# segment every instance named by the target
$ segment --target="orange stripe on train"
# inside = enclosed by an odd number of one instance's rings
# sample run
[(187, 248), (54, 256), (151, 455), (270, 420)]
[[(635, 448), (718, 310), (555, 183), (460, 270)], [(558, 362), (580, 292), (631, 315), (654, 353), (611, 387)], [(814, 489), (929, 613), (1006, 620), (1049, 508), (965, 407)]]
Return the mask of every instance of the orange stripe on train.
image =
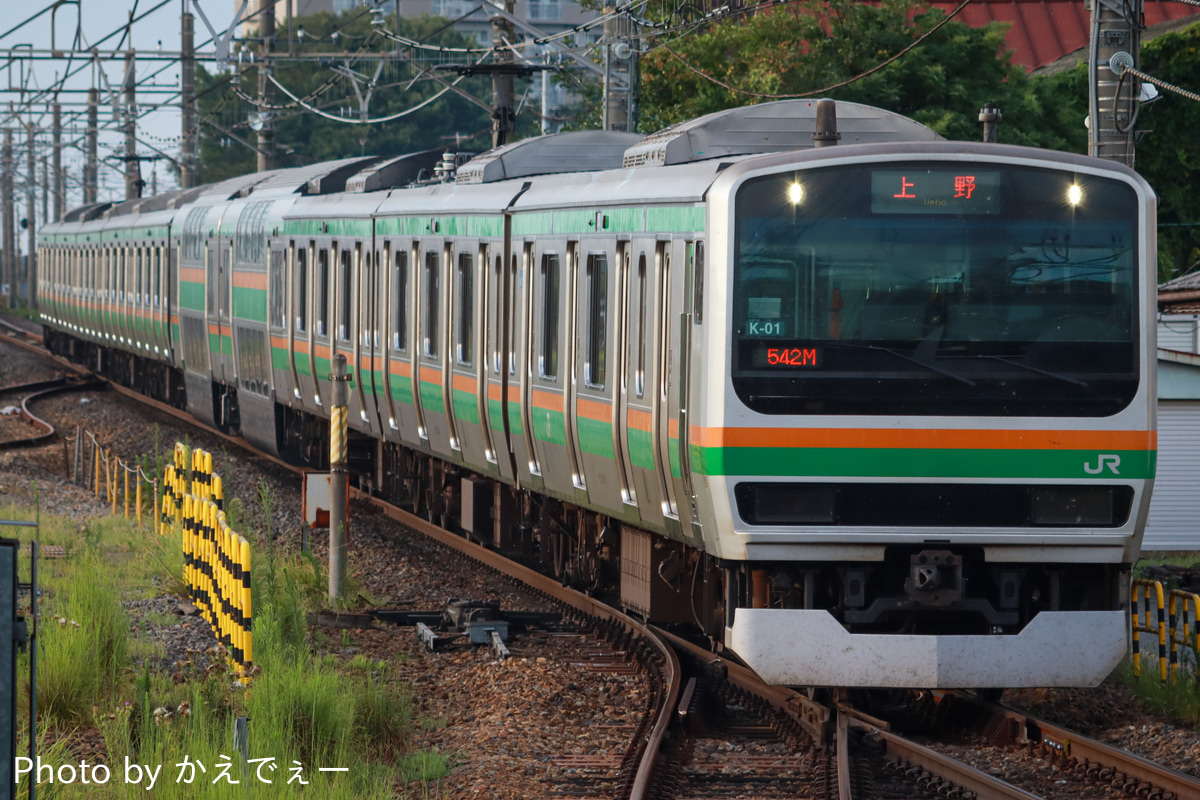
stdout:
[(1157, 446), (1157, 436), (1155, 431), (1013, 430), (882, 429), (774, 428), (703, 428), (694, 425), (690, 431), (691, 441), (704, 447), (848, 448), (937, 449), (1094, 450), (1154, 450)]

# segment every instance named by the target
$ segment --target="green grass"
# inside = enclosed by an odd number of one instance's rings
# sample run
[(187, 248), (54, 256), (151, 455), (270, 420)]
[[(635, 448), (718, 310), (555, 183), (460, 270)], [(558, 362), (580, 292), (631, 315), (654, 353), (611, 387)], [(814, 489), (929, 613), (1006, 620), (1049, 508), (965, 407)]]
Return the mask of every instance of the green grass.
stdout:
[[(114, 777), (104, 786), (45, 784), (38, 789), (40, 798), (217, 798), (327, 796), (337, 800), (443, 796), (437, 784), (450, 770), (449, 756), (412, 751), (412, 690), (394, 681), (386, 663), (359, 656), (349, 663), (334, 656), (314, 657), (304, 616), (323, 605), (325, 567), (310, 556), (281, 551), (258, 531), (243, 531), (254, 547), (254, 661), (261, 671), (245, 689), (222, 669), (207, 672), (185, 667), (180, 683), (168, 675), (133, 669), (134, 658), (160, 657), (163, 648), (130, 632), (130, 619), (121, 601), (183, 592), (181, 536), (171, 527), (162, 537), (118, 517), (101, 517), (82, 525), (43, 516), (38, 541), (65, 546), (69, 557), (40, 561), (40, 582), (44, 588), (39, 635), (39, 751), (63, 764), (76, 760), (69, 750), (72, 731), (98, 730), (104, 740)], [(263, 771), (273, 784), (259, 783), (252, 763), (243, 775), (233, 740), (234, 721), (249, 717), (248, 758), (273, 758), (278, 769)], [(122, 766), (126, 757), (139, 764), (164, 765), (153, 792), (124, 782)], [(174, 782), (184, 755), (208, 768), (192, 785)], [(231, 757), (236, 785), (212, 782), (222, 755)], [(176, 623), (175, 615), (153, 612), (143, 619), (143, 627)], [(301, 762), (308, 786), (288, 785), (293, 760)], [(30, 510), (0, 506), (0, 518), (32, 518)], [(259, 505), (273, 517), (273, 498), (260, 492)], [(18, 561), (22, 577), (29, 575), (28, 551)], [(26, 681), (18, 708), (27, 709), (29, 688)], [(319, 773), (318, 767), (346, 767), (346, 772)], [(19, 674), (28, 675), (28, 653)]]

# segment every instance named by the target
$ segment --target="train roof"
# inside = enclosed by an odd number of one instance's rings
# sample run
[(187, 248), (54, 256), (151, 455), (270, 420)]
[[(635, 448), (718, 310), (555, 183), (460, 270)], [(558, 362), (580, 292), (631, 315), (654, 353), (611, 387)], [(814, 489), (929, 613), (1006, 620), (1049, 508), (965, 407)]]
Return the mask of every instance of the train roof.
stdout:
[(643, 139), (639, 134), (615, 131), (579, 131), (546, 135), (518, 141), (481, 154), (458, 169), (456, 179), (459, 184), (488, 183), (524, 177), (552, 174), (590, 172), (619, 168), (627, 149)]
[[(814, 145), (812, 137), (816, 126), (817, 99), (794, 99), (728, 109), (676, 124), (648, 136), (625, 152), (622, 165), (627, 168), (645, 166), (667, 166), (733, 156), (811, 149)], [(930, 128), (899, 114), (859, 103), (839, 101), (835, 105), (840, 145), (913, 141), (937, 141), (943, 138)]]

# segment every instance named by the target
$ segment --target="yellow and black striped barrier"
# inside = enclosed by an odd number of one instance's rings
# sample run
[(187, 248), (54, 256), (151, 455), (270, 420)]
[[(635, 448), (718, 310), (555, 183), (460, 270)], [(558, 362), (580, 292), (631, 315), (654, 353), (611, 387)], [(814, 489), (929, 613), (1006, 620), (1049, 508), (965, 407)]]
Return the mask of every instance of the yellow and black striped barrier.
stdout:
[[(1183, 645), (1186, 653), (1189, 649), (1193, 654), (1192, 668), (1196, 669), (1195, 656), (1200, 653), (1200, 595), (1176, 589), (1170, 592), (1168, 598), (1168, 625), (1170, 636), (1170, 652), (1169, 657), (1171, 673), (1174, 677), (1178, 673), (1180, 661), (1179, 656), (1179, 645)], [(1191, 622), (1196, 622), (1196, 632), (1194, 640), (1191, 631)], [(1187, 612), (1190, 604), (1192, 615)], [(1181, 621), (1182, 631), (1177, 630)]]
[[(1134, 676), (1140, 676), (1141, 663), (1139, 634), (1143, 632), (1155, 634), (1158, 639), (1160, 677), (1163, 681), (1167, 681), (1168, 673), (1167, 638), (1168, 634), (1165, 610), (1165, 595), (1161, 582), (1135, 578), (1132, 583), (1131, 607), (1132, 611), (1132, 663)], [(1145, 625), (1141, 625), (1140, 614), (1144, 605)], [(1151, 602), (1157, 603), (1152, 622), (1151, 609)]]
[[(219, 475), (213, 474), (211, 453), (196, 449), (187, 454), (177, 444), (175, 464), (168, 467), (168, 490), (165, 494), (162, 511), (165, 521), (177, 520), (181, 527), (184, 581), (191, 600), (211, 627), (214, 635), (227, 651), (231, 665), (243, 683), (247, 683), (253, 660), (252, 627), (251, 559), (250, 543), (228, 526), (223, 509), (223, 483)], [(185, 463), (190, 465), (190, 483), (182, 467)]]
[(1140, 633), (1147, 633), (1156, 636), (1158, 643), (1159, 674), (1162, 681), (1178, 675), (1181, 661), (1180, 648), (1192, 653), (1191, 665), (1194, 672), (1198, 667), (1194, 658), (1200, 651), (1200, 595), (1179, 590), (1165, 591), (1162, 582), (1144, 579), (1136, 579), (1132, 582), (1131, 611), (1133, 674), (1140, 677)]

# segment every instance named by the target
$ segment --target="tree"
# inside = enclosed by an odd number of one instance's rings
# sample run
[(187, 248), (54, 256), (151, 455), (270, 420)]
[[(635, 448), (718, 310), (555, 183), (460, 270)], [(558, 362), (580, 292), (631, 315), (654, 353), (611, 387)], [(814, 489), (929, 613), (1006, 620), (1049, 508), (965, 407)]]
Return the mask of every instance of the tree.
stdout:
[[(276, 144), (279, 166), (293, 166), (367, 154), (396, 155), (459, 143), (465, 149), (487, 149), (491, 124), (488, 112), (450, 90), (414, 113), (386, 123), (356, 126), (327, 119), (301, 107), (277, 90), (275, 105), (287, 107), (276, 112)], [(251, 102), (257, 99), (257, 68), (248, 67), (233, 81), (230, 75), (215, 75), (197, 69), (198, 104), (201, 120), (198, 179), (206, 184), (255, 170), (256, 152), (234, 136), (254, 146), (259, 109)], [(332, 70), (339, 62), (288, 61), (284, 44), (277, 47), (276, 78), (295, 95), (325, 112), (353, 120), (359, 117), (358, 101), (350, 79)], [(295, 20), (306, 31), (302, 52), (388, 52), (397, 45), (381, 35), (364, 14), (339, 16), (323, 13)], [(416, 106), (445, 88), (408, 62), (386, 62), (369, 105), (370, 118), (386, 117)], [(400, 34), (412, 40), (452, 48), (474, 47), (474, 41), (453, 30), (444, 19), (426, 16), (400, 19)], [(457, 84), (487, 105), (491, 101), (488, 79), (474, 76)], [(364, 60), (349, 66), (367, 78), (373, 77), (377, 62)], [(404, 49), (404, 54), (429, 69), (430, 51)], [(460, 53), (433, 54), (440, 62), (464, 61), (478, 57)], [(382, 27), (396, 31), (394, 16)], [(437, 72), (448, 81), (456, 80), (453, 73)]]
[(1032, 82), (1004, 48), (1005, 27), (997, 22), (977, 29), (952, 20), (896, 61), (846, 85), (837, 86), (878, 66), (932, 29), (945, 15), (916, 0), (883, 0), (876, 6), (848, 0), (810, 1), (767, 9), (754, 15), (711, 25), (707, 30), (654, 49), (643, 59), (642, 117), (644, 129), (651, 130), (725, 108), (771, 100), (776, 96), (819, 91), (818, 96), (870, 104), (911, 117), (950, 139), (974, 140), (980, 138), (979, 109), (990, 100), (1001, 107), (1005, 120), (998, 133), (1002, 142), (1067, 149), (1087, 147), (1082, 113), (1076, 120), (1051, 101), (1063, 82)]
[[(1200, 103), (1164, 90), (1163, 97), (1141, 110), (1136, 125), (1145, 135), (1138, 144), (1135, 166), (1159, 194), (1158, 233), (1159, 277), (1163, 281), (1192, 270), (1200, 263), (1200, 199), (1194, 189), (1200, 176), (1200, 145), (1195, 132), (1200, 129)], [(1141, 70), (1162, 80), (1193, 92), (1200, 90), (1200, 23), (1179, 32), (1164, 34), (1148, 42), (1142, 49)]]

